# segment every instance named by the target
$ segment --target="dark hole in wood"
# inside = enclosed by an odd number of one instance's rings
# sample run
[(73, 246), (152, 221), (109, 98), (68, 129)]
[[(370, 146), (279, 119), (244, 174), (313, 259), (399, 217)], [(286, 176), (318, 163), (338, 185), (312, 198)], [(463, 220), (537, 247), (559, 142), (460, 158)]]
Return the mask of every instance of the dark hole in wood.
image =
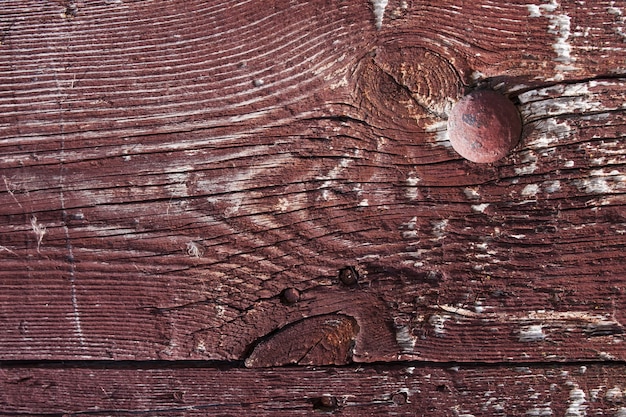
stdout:
[(437, 385), (436, 390), (436, 391), (441, 392), (448, 392), (449, 390), (447, 386), (443, 384), (439, 384), (441, 385)]
[(338, 407), (338, 403), (337, 399), (333, 396), (327, 395), (317, 398), (313, 399), (313, 409), (322, 411), (329, 412), (334, 410)]
[(353, 287), (358, 283), (359, 275), (355, 268), (352, 266), (347, 266), (339, 271), (339, 279), (341, 283), (347, 286)]

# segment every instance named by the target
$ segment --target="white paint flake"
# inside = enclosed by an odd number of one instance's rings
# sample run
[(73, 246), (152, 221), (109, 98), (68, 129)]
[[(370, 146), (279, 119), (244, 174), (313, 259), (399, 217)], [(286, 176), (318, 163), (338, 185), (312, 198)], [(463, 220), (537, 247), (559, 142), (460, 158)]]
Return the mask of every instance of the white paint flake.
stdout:
[(385, 10), (388, 4), (388, 0), (371, 0), (373, 7), (373, 11), (375, 18), (375, 24), (377, 29), (380, 30), (382, 27)]
[(464, 188), (464, 193), (467, 198), (471, 200), (476, 200), (480, 198), (480, 195), (477, 188), (473, 188), (468, 187)]
[(620, 193), (626, 190), (626, 176), (619, 171), (615, 170), (608, 172), (602, 169), (591, 171), (588, 177), (584, 179), (574, 181), (574, 185), (581, 191), (583, 191), (589, 194), (599, 194)]
[(442, 219), (444, 220), (434, 222), (432, 223), (433, 229), (432, 231), (434, 236), (438, 239), (445, 237), (446, 233), (446, 227), (448, 226), (449, 220), (447, 219)]
[[(563, 13), (558, 15), (554, 15), (551, 19), (551, 23), (549, 27), (549, 33), (555, 34), (558, 37), (554, 45), (553, 43), (553, 48), (557, 54), (555, 61), (560, 62), (563, 64), (570, 64), (575, 60), (571, 56), (571, 45), (567, 42), (571, 34), (571, 18)], [(561, 67), (562, 70), (570, 70), (576, 68), (565, 67)], [(558, 65), (556, 69), (560, 69)]]
[(561, 184), (559, 180), (555, 180), (553, 181), (548, 181), (544, 182), (544, 186), (545, 192), (549, 194), (554, 193), (560, 191), (561, 187)]
[(422, 180), (419, 178), (414, 176), (414, 173), (410, 173), (406, 181), (407, 187), (405, 193), (407, 199), (413, 201), (419, 198), (419, 194), (418, 183)]
[(449, 138), (447, 126), (447, 121), (443, 120), (444, 121), (438, 121), (426, 126), (424, 130), (430, 133), (435, 133), (435, 145), (442, 146), (449, 148), (453, 147), (452, 146)]
[(618, 35), (626, 40), (626, 17), (623, 9), (615, 7), (615, 1), (610, 1), (610, 7), (607, 8), (607, 12), (615, 16), (616, 25), (614, 27), (614, 32)]
[(598, 353), (598, 357), (603, 360), (608, 361), (615, 361), (618, 359), (613, 355), (612, 354), (602, 351)]
[(529, 12), (529, 16), (532, 18), (541, 17), (542, 13), (540, 9), (540, 6), (531, 4), (530, 3), (527, 7)]
[(406, 353), (410, 353), (414, 351), (417, 342), (417, 338), (411, 334), (409, 327), (405, 326), (398, 328), (395, 336), (399, 347)]
[(39, 223), (38, 224), (38, 220), (36, 216), (32, 216), (31, 221), (31, 225), (33, 232), (36, 236), (37, 240), (37, 252), (40, 252), (40, 247), (47, 230), (45, 226)]
[(552, 46), (556, 54), (555, 63), (556, 61), (555, 69), (557, 73), (551, 80), (559, 81), (564, 79), (563, 72), (580, 69), (572, 65), (576, 59), (571, 56), (572, 47), (569, 42), (571, 34), (571, 19), (566, 13), (555, 13), (560, 7), (558, 0), (551, 0), (549, 4), (535, 5), (531, 4), (527, 5), (530, 18), (537, 18), (545, 16), (549, 19), (548, 33), (555, 35), (556, 39)]
[(606, 394), (605, 395), (605, 399), (609, 402), (622, 402), (624, 397), (624, 393), (618, 386), (615, 387), (607, 390)]
[(415, 174), (411, 173), (407, 180), (406, 179), (408, 186), (414, 187), (422, 180), (419, 178), (417, 178), (413, 176)]
[(474, 307), (474, 312), (478, 314), (484, 313), (487, 310), (485, 309), (489, 309), (492, 307), (486, 306), (484, 306), (481, 301), (476, 301)]
[(515, 172), (518, 176), (522, 175), (526, 175), (534, 173), (538, 168), (537, 162), (537, 158), (536, 154), (532, 151), (525, 151), (521, 153), (522, 157), (519, 164), (514, 168)]
[(519, 342), (537, 342), (542, 341), (546, 339), (546, 335), (543, 331), (543, 325), (532, 325), (526, 326), (521, 328), (519, 332)]
[(484, 74), (479, 71), (476, 71), (476, 70), (472, 72), (470, 76), (473, 81), (478, 81), (487, 78)]
[(585, 405), (586, 401), (586, 397), (584, 391), (577, 387), (570, 391), (569, 404), (568, 408), (566, 411), (565, 417), (582, 417), (586, 416), (586, 410), (587, 406)]
[(196, 258), (202, 257), (204, 253), (204, 249), (198, 244), (195, 242), (191, 241), (186, 244), (186, 248), (185, 250), (188, 256)]
[(290, 203), (288, 199), (284, 197), (279, 197), (278, 202), (274, 207), (275, 210), (282, 213), (286, 212), (290, 207)]
[(543, 417), (552, 416), (553, 414), (552, 410), (549, 405), (548, 406), (538, 407), (537, 407), (527, 410), (526, 415), (528, 416), (532, 416)]
[(436, 336), (443, 336), (445, 333), (445, 323), (449, 318), (450, 320), (450, 316), (446, 315), (445, 315), (434, 314), (430, 317), (429, 322), (433, 327), (434, 332)]
[(472, 205), (471, 208), (474, 212), (483, 213), (488, 208), (490, 204), (488, 203), (481, 203), (483, 204)]
[(402, 236), (405, 238), (416, 238), (418, 235), (416, 228), (417, 221), (417, 217), (413, 217), (408, 222), (403, 224), (402, 226), (408, 230), (403, 231)]
[(540, 187), (536, 184), (528, 184), (522, 189), (521, 194), (524, 196), (535, 196), (538, 192)]
[[(555, 116), (560, 116), (575, 113), (606, 112), (608, 107), (599, 100), (599, 95), (588, 89), (592, 86), (590, 82), (579, 84), (566, 86), (560, 85), (536, 90), (520, 94), (519, 99), (522, 105), (520, 111), (524, 119), (530, 122), (537, 120), (543, 120)], [(552, 125), (559, 131), (554, 133), (560, 134), (569, 132), (571, 128), (566, 122), (558, 123), (553, 120), (545, 120), (546, 124), (545, 127)], [(539, 143), (534, 142), (538, 139), (534, 139), (526, 145), (533, 148), (538, 147), (543, 139), (539, 139)], [(537, 127), (542, 127), (541, 132), (552, 132), (549, 130), (545, 129), (543, 125), (537, 124)]]

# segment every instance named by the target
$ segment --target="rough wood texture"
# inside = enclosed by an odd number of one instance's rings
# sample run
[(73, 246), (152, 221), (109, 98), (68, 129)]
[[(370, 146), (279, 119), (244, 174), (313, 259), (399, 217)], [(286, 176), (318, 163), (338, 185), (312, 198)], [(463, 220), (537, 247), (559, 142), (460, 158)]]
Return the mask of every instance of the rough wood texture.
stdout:
[[(376, 32), (368, 3), (320, 1), (301, 4), (282, 2), (261, 7), (255, 2), (225, 4), (125, 2), (8, 3), (3, 13), (2, 68), (2, 220), (1, 224), (3, 357), (17, 359), (121, 358), (126, 359), (242, 359), (259, 339), (293, 322), (337, 312), (355, 318), (360, 329), (354, 349), (354, 360), (522, 361), (626, 358), (623, 342), (625, 263), (621, 253), (625, 242), (624, 108), (626, 91), (620, 73), (625, 54), (615, 4), (543, 6), (479, 4), (458, 9), (417, 2), (388, 4), (388, 23)], [(484, 167), (462, 161), (449, 147), (445, 135), (445, 114), (467, 87), (484, 82), (512, 95), (524, 116), (525, 134), (520, 147), (503, 162)], [(357, 288), (337, 285), (337, 271), (346, 266), (356, 266), (361, 275)], [(294, 306), (281, 305), (279, 294), (289, 286), (302, 291), (302, 300)]]
[[(626, 3), (614, 1), (544, 3), (473, 1), (307, 1), (32, 1), (3, 1), (0, 22), (0, 358), (7, 360), (237, 360), (252, 366), (392, 361), (524, 363), (626, 360), (623, 332), (626, 321), (626, 147)], [(504, 160), (484, 166), (464, 161), (450, 148), (445, 129), (448, 111), (461, 96), (477, 86), (488, 86), (510, 97), (523, 115), (524, 132), (520, 145)], [(297, 289), (297, 302), (284, 300), (285, 289)], [(69, 377), (84, 378), (82, 371), (67, 371)]]
[(235, 368), (161, 369), (148, 368), (132, 370), (123, 369), (43, 368), (12, 368), (0, 370), (0, 405), (6, 414), (25, 416), (58, 415), (69, 416), (86, 415), (206, 416), (258, 415), (269, 416), (324, 415), (324, 411), (334, 415), (379, 416), (585, 416), (603, 415), (623, 417), (626, 413), (626, 378), (621, 367), (594, 365), (578, 366), (514, 367), (483, 367), (468, 369), (461, 367), (423, 367), (393, 365), (339, 368), (307, 368), (239, 369)]

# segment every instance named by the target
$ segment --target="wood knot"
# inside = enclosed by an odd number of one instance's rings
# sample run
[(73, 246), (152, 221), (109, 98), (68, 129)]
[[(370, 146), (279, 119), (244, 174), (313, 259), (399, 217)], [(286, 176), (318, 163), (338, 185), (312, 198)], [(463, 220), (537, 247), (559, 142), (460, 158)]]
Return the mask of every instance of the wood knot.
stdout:
[(288, 325), (265, 336), (255, 343), (251, 353), (245, 361), (246, 367), (265, 367), (282, 366), (290, 364), (307, 365), (344, 365), (352, 362), (352, 353), (359, 330), (359, 326), (354, 318), (340, 314), (329, 314), (307, 318)]
[(450, 62), (437, 53), (422, 47), (389, 44), (380, 47), (364, 60), (359, 77), (358, 91), (370, 113), (376, 115), (379, 123), (398, 125), (407, 128), (416, 124), (422, 129), (435, 122), (444, 119), (454, 104), (463, 94), (463, 84), (459, 74)]

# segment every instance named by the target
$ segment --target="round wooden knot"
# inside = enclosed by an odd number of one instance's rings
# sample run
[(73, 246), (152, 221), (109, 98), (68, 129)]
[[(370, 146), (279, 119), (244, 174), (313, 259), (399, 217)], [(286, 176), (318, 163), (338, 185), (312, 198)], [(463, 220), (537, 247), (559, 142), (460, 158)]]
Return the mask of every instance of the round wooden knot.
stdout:
[(522, 126), (520, 114), (514, 104), (508, 99), (495, 91), (487, 90), (477, 90), (465, 96), (452, 108), (448, 120), (448, 132), (451, 143), (456, 152), (468, 160), (478, 163), (488, 163), (497, 161), (507, 155), (509, 151), (515, 147), (519, 141), (521, 134)]

